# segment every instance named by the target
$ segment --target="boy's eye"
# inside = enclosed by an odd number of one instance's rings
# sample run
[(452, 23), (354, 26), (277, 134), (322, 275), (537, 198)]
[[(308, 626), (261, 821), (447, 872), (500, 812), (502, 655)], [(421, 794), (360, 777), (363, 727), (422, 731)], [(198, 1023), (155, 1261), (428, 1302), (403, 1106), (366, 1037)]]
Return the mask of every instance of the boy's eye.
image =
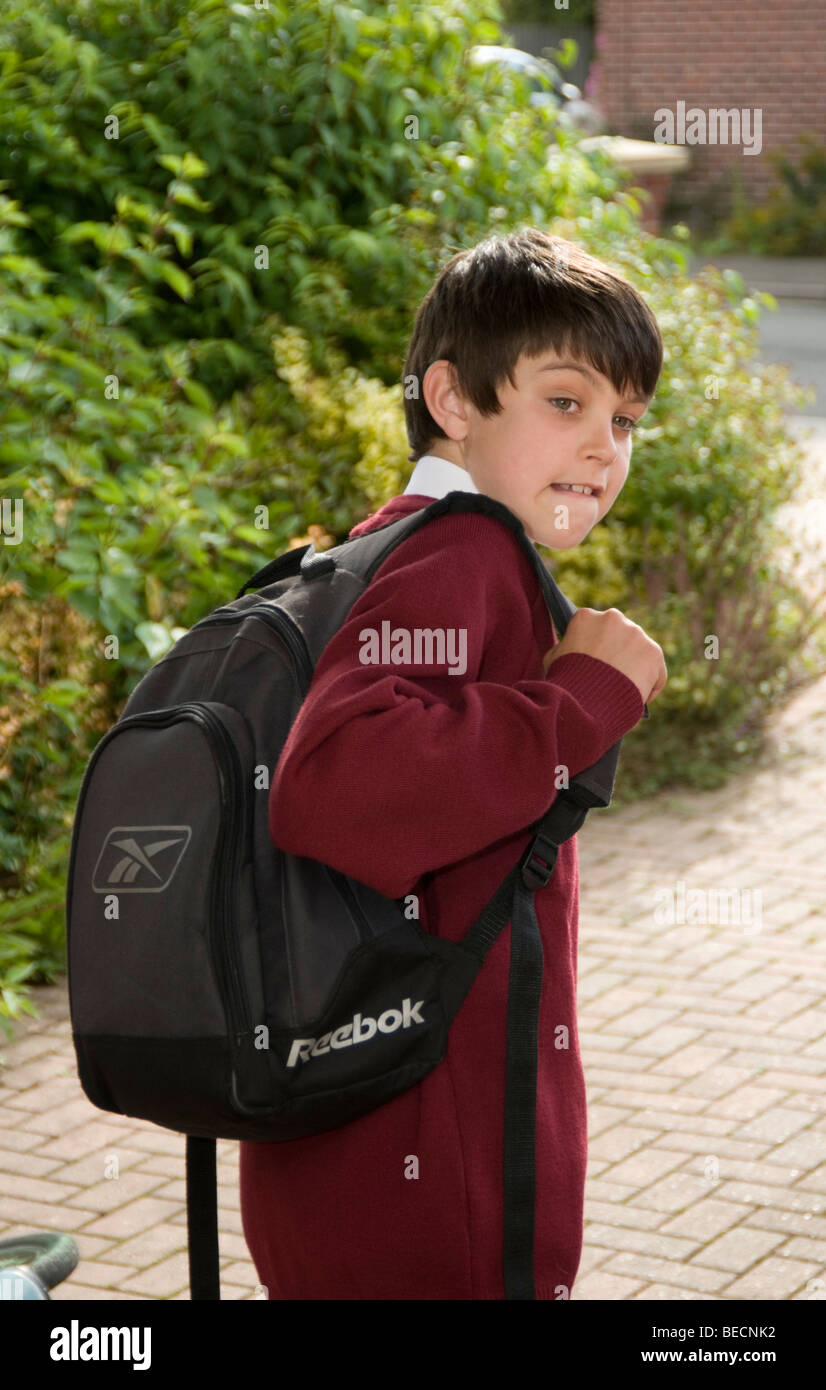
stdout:
[[(639, 427), (640, 421), (634, 419), (626, 416), (617, 416), (616, 419), (626, 423), (621, 427), (629, 434)], [(573, 398), (559, 397), (554, 398), (549, 398), (549, 402), (560, 409), (560, 403), (565, 404), (578, 404)], [(570, 410), (561, 410), (561, 413), (570, 414)]]

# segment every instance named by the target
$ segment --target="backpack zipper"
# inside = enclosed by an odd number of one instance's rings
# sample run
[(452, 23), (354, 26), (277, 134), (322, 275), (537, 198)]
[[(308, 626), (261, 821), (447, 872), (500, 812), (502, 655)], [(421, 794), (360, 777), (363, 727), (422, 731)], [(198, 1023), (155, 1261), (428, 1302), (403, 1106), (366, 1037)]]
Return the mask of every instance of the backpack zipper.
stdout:
[(361, 934), (362, 940), (370, 940), (375, 934), (366, 915), (361, 906), (347, 877), (339, 871), (327, 866), (329, 872), (339, 887), (339, 891), (348, 904), (352, 913), (361, 927)]
[[(260, 618), (278, 631), (284, 638), (291, 652), (303, 695), (311, 683), (313, 670), (303, 636), (294, 621), (283, 611), (270, 605), (250, 606), (243, 611), (219, 612), (194, 625), (199, 627), (239, 620), (248, 616)], [(325, 866), (338, 885), (341, 895), (348, 905), (361, 930), (362, 940), (371, 939), (375, 934), (346, 876), (329, 866)]]
[(260, 605), (230, 612), (219, 612), (201, 620), (189, 631), (225, 622), (238, 622), (249, 616), (259, 618), (277, 630), (284, 639), (291, 653), (302, 690), (304, 694), (312, 681), (313, 669), (304, 638), (294, 621), (282, 610), (269, 605)]
[[(249, 1010), (245, 994), (236, 938), (228, 929), (232, 919), (232, 894), (236, 885), (238, 852), (241, 836), (237, 829), (233, 841), (224, 835), (218, 870), (222, 913), (211, 912), (211, 941), (213, 957), (223, 964), (222, 976), (229, 988), (226, 999), (234, 1040), (251, 1030)], [(186, 711), (210, 730), (213, 749), (218, 752), (219, 779), (222, 811), (231, 813), (244, 805), (242, 779), (237, 752), (228, 732), (221, 721), (209, 707), (199, 702), (189, 702), (177, 707), (177, 712)]]
[[(225, 834), (222, 845), (219, 870), (223, 911), (220, 924), (216, 925), (214, 895), (211, 899), (210, 944), (213, 958), (223, 966), (218, 976), (220, 986), (230, 986), (223, 1002), (227, 1006), (234, 1037), (250, 1031), (249, 1013), (238, 959), (237, 942), (229, 939), (228, 925), (231, 920), (231, 906), (235, 864), (240, 837), (237, 831), (232, 843)], [(214, 712), (199, 702), (186, 702), (173, 707), (126, 716), (107, 732), (90, 761), (83, 793), (99, 756), (111, 739), (126, 728), (143, 724), (158, 725), (172, 724), (184, 713), (203, 725), (210, 733), (209, 741), (218, 755), (219, 782), (222, 810), (231, 809), (230, 786), (237, 792), (236, 807), (241, 804), (242, 782), (236, 750), (228, 733)], [(80, 801), (77, 816), (79, 821)]]

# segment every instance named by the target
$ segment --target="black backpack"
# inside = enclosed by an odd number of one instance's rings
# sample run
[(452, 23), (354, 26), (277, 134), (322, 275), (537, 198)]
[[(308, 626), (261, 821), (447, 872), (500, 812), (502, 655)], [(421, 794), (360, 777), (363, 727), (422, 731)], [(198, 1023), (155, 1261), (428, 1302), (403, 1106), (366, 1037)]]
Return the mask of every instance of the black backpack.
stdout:
[(470, 511), (496, 518), (512, 530), (536, 569), (560, 641), (575, 607), (562, 595), (513, 512), (485, 495), (455, 492), (404, 518), (318, 554), (312, 545), (288, 550), (256, 574), (234, 599), (195, 624), (142, 679), (88, 763), (76, 808), (67, 887), (67, 951), (71, 1022), (81, 1085), (92, 1103), (103, 1110), (138, 1117), (185, 1135), (191, 1298), (220, 1298), (215, 1139), (279, 1141), (308, 1136), (345, 1124), (414, 1085), (443, 1060), (450, 1026), (498, 934), (512, 918), (506, 1063), (504, 1276), (507, 1299), (533, 1299), (534, 1162), (538, 1016), (543, 954), (532, 896), (553, 872), (558, 846), (580, 828), (590, 807), (609, 805), (621, 741), (555, 796), (529, 847), (459, 944), (424, 932), (406, 899), (389, 898), (313, 859), (292, 856), (273, 847), (268, 828), (268, 779), (307, 691), (320, 656), (385, 558), (417, 529), (448, 513)]

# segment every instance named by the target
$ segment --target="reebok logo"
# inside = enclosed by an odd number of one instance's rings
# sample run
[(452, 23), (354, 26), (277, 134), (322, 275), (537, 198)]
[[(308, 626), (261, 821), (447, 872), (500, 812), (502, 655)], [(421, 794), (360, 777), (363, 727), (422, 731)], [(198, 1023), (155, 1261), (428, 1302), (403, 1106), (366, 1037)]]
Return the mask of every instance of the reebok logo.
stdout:
[(426, 1021), (419, 1012), (425, 1000), (418, 1000), (414, 1005), (409, 998), (404, 998), (401, 1009), (387, 1009), (377, 1020), (370, 1016), (364, 1017), (358, 1012), (350, 1022), (318, 1038), (294, 1039), (286, 1066), (293, 1067), (300, 1061), (305, 1063), (312, 1057), (323, 1055), (333, 1049), (340, 1049), (368, 1041), (379, 1033), (390, 1034), (400, 1027), (407, 1028), (414, 1024), (422, 1024)]
[(99, 893), (162, 892), (168, 887), (189, 843), (192, 831), (190, 826), (132, 826), (128, 827), (113, 827), (106, 836), (92, 876), (92, 890)]

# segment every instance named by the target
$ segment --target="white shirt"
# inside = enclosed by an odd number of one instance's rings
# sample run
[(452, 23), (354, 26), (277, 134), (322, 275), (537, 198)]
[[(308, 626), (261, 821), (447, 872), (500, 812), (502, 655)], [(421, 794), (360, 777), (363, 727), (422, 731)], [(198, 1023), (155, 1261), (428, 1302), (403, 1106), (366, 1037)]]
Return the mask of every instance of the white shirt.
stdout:
[(411, 477), (405, 489), (405, 494), (414, 494), (441, 498), (453, 491), (463, 491), (478, 494), (479, 491), (467, 470), (437, 455), (427, 453), (417, 460)]

